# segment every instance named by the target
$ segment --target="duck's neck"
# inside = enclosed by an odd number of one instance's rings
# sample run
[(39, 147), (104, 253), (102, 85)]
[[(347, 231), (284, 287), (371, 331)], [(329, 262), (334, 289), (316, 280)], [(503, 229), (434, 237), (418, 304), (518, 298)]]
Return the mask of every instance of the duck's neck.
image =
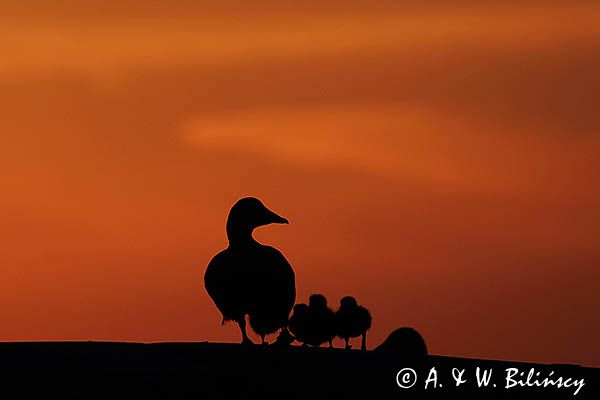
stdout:
[(254, 228), (247, 226), (241, 226), (237, 224), (231, 223), (228, 221), (226, 229), (230, 247), (242, 247), (252, 245), (257, 243), (252, 235)]

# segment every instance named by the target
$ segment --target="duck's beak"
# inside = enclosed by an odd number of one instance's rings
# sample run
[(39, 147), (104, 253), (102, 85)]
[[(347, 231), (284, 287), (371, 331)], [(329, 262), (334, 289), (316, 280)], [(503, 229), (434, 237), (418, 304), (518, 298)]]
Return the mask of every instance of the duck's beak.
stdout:
[(286, 218), (282, 217), (275, 213), (270, 210), (267, 209), (267, 216), (266, 221), (267, 219), (267, 224), (271, 223), (288, 224), (289, 224), (289, 222)]

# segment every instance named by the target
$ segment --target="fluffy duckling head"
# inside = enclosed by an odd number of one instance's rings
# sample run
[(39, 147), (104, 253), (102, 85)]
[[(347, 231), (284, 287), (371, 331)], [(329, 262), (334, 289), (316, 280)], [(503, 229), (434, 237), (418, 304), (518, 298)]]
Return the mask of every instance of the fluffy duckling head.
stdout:
[(323, 295), (319, 294), (314, 294), (309, 297), (309, 308), (317, 308), (322, 309), (327, 308), (327, 301), (325, 297)]
[(355, 298), (351, 296), (345, 296), (347, 297), (343, 297), (340, 301), (340, 308), (355, 308), (358, 306), (357, 302)]

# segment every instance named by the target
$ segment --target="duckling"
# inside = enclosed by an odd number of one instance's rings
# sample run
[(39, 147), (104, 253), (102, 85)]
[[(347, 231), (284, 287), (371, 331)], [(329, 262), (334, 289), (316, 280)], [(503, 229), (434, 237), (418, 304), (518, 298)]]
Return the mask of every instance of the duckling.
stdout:
[(357, 304), (356, 299), (350, 296), (346, 296), (340, 300), (340, 306), (335, 315), (335, 319), (336, 335), (345, 340), (345, 349), (350, 349), (349, 338), (362, 336), (361, 345), (361, 350), (366, 350), (366, 337), (368, 329), (370, 329), (372, 320), (370, 313), (367, 309)]
[(335, 326), (335, 313), (328, 307), (326, 298), (320, 294), (314, 294), (309, 297), (308, 313), (309, 321), (307, 343), (312, 346), (317, 347), (324, 343), (329, 343), (329, 347), (333, 347), (332, 343), (333, 339), (336, 335)]
[(309, 306), (303, 303), (299, 303), (301, 304), (296, 304), (293, 308), (293, 312), (290, 318), (289, 323), (289, 329), (297, 342), (302, 343), (303, 346), (307, 346), (307, 342), (309, 322)]
[(415, 359), (425, 357), (428, 353), (427, 347), (424, 339), (415, 329), (408, 327), (403, 327), (392, 331), (384, 342), (373, 350), (392, 353), (396, 353), (406, 358)]
[(295, 302), (295, 275), (292, 267), (280, 251), (272, 247), (260, 244), (251, 236), (255, 228), (272, 223), (288, 224), (288, 220), (271, 211), (258, 199), (251, 197), (245, 197), (236, 202), (230, 211), (227, 220), (226, 229), (229, 246), (215, 256), (208, 265), (204, 277), (205, 288), (222, 315), (222, 323), (233, 320), (239, 325), (243, 344), (252, 344), (246, 333), (246, 315), (248, 315), (250, 325), (261, 338), (262, 343), (265, 344), (265, 336), (287, 327), (289, 314)]

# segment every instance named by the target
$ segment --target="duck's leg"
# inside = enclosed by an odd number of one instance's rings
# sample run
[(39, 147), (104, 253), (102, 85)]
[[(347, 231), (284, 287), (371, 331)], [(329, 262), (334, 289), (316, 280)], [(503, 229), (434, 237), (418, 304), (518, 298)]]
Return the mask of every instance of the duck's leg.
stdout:
[(367, 349), (366, 346), (366, 334), (367, 336), (366, 332), (362, 335), (361, 346), (361, 350), (363, 350), (363, 351)]
[(329, 345), (329, 348), (333, 348), (332, 340), (330, 340), (328, 341)]
[(288, 346), (295, 341), (295, 338), (294, 338), (286, 327), (283, 327), (279, 333), (277, 338), (275, 342), (276, 344), (284, 346)]
[(264, 346), (269, 344), (265, 341), (265, 335), (263, 334), (260, 335), (261, 339), (261, 344)]
[(351, 346), (349, 344), (349, 338), (347, 337), (344, 338), (345, 344), (345, 349), (347, 350), (351, 349)]
[(254, 344), (249, 338), (247, 335), (246, 330), (246, 323), (245, 318), (242, 317), (242, 318), (236, 321), (239, 325), (242, 336), (242, 340), (241, 344), (245, 345), (249, 345)]

